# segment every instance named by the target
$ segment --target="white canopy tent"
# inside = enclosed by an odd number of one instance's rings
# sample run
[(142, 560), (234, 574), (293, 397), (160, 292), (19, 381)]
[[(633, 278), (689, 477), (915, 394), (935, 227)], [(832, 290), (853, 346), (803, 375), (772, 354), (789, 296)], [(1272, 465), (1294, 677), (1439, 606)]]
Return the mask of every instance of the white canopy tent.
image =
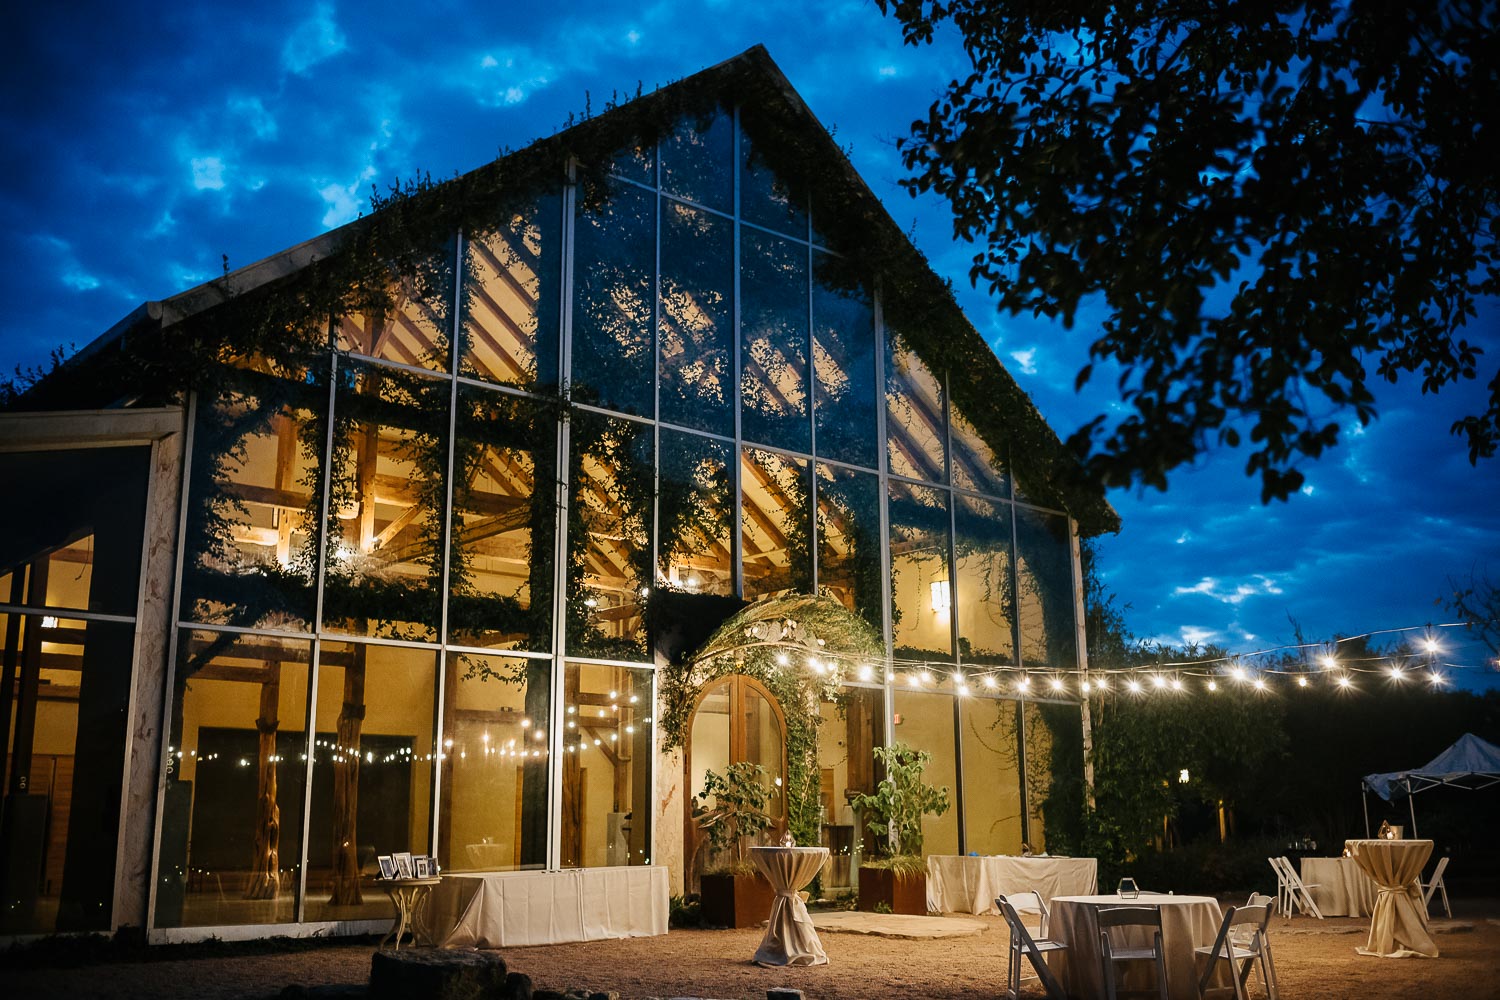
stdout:
[(1417, 835), (1413, 797), (1418, 792), (1442, 786), (1476, 790), (1500, 784), (1500, 748), (1468, 732), (1423, 767), (1410, 770), (1366, 775), (1362, 781), (1366, 833), (1369, 837), (1367, 794), (1371, 790), (1390, 803), (1402, 795), (1407, 796), (1411, 817), (1413, 838)]

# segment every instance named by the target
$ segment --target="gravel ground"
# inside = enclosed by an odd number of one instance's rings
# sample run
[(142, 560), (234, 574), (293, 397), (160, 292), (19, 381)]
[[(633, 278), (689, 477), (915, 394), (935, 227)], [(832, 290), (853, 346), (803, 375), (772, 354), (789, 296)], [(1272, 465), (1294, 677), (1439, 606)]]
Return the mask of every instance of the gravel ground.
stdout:
[[(537, 988), (615, 990), (624, 998), (665, 997), (762, 998), (769, 987), (801, 988), (811, 1000), (875, 997), (930, 998), (999, 994), (1004, 988), (1006, 936), (1002, 920), (982, 917), (987, 931), (970, 937), (918, 941), (826, 932), (822, 939), (831, 963), (819, 968), (765, 969), (749, 963), (761, 935), (757, 930), (675, 930), (663, 937), (509, 949), (504, 955), (512, 970), (529, 974)], [(61, 950), (43, 960), (7, 956), (0, 968), (0, 996), (7, 998), (104, 998), (108, 1000), (261, 1000), (275, 996), (288, 984), (312, 986), (362, 983), (367, 979), (373, 942), (282, 949), (259, 943), (254, 954), (231, 954), (235, 946), (200, 948), (190, 957), (168, 956), (161, 948), (133, 961), (99, 961), (87, 955), (72, 968)], [(1454, 920), (1435, 920), (1432, 927), (1441, 958), (1388, 960), (1358, 956), (1355, 947), (1365, 941), (1366, 919), (1273, 919), (1271, 935), (1281, 995), (1286, 998), (1357, 997), (1372, 1000), (1419, 997), (1465, 1000), (1500, 997), (1500, 900), (1461, 906)], [(1264, 996), (1257, 974), (1252, 980), (1253, 995)], [(1027, 995), (1042, 996), (1033, 980)]]

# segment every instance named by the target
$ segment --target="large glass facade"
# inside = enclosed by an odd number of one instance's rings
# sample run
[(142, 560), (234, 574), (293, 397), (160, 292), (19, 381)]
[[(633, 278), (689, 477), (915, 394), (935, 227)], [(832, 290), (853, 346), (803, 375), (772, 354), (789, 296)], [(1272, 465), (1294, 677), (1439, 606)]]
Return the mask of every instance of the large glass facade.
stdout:
[[(754, 600), (816, 592), (831, 596), (887, 637), (884, 689), (874, 668), (848, 707), (824, 706), (825, 837), (848, 858), (858, 837), (846, 795), (873, 787), (872, 745), (908, 741), (934, 753), (937, 782), (981, 796), (1010, 743), (995, 734), (1012, 701), (965, 704), (957, 674), (1066, 668), (1076, 659), (1068, 517), (1018, 500), (1001, 455), (980, 435), (906, 338), (881, 328), (878, 288), (815, 232), (804, 196), (770, 172), (735, 110), (714, 109), (570, 182), (515, 195), (397, 278), (383, 307), (328, 319), (328, 353), (296, 370), (244, 362), (196, 396), (161, 829), (154, 927), (372, 919), (387, 911), (371, 883), (376, 854), (431, 854), (449, 872), (650, 863), (655, 667), (648, 609), (656, 592)], [(933, 821), (928, 852), (1012, 849), (1014, 804), (1007, 801)], [(753, 744), (769, 761), (778, 736), (762, 712)], [(930, 667), (942, 680), (912, 688), (909, 677)]]

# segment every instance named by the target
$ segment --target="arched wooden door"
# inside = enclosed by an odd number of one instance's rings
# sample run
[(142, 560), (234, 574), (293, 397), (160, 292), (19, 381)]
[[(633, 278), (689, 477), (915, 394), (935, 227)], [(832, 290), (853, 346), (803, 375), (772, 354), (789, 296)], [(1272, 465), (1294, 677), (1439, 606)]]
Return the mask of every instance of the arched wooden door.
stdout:
[(689, 725), (689, 735), (685, 756), (685, 876), (689, 891), (696, 891), (699, 874), (710, 861), (708, 844), (697, 824), (697, 816), (713, 803), (703, 798), (705, 774), (711, 770), (721, 775), (730, 764), (747, 761), (763, 766), (772, 795), (767, 810), (774, 822), (763, 840), (775, 842), (786, 828), (786, 729), (784, 713), (776, 699), (758, 680), (736, 673), (706, 684), (698, 697)]

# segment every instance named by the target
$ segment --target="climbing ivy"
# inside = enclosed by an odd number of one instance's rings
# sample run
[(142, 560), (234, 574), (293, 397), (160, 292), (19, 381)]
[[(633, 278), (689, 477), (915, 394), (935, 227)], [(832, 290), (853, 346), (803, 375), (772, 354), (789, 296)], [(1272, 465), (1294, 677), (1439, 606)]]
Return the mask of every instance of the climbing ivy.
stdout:
[[(825, 700), (842, 701), (842, 682), (860, 663), (883, 659), (883, 643), (873, 628), (829, 596), (796, 595), (753, 603), (727, 620), (696, 652), (659, 672), (662, 744), (667, 752), (685, 747), (696, 696), (709, 683), (732, 674), (745, 674), (761, 682), (782, 707), (786, 724), (788, 826), (800, 844), (818, 844), (821, 832), (820, 775), (818, 764), (819, 702)], [(775, 641), (787, 621), (796, 622), (801, 640)], [(806, 664), (809, 657), (816, 657), (824, 668), (816, 671)]]

